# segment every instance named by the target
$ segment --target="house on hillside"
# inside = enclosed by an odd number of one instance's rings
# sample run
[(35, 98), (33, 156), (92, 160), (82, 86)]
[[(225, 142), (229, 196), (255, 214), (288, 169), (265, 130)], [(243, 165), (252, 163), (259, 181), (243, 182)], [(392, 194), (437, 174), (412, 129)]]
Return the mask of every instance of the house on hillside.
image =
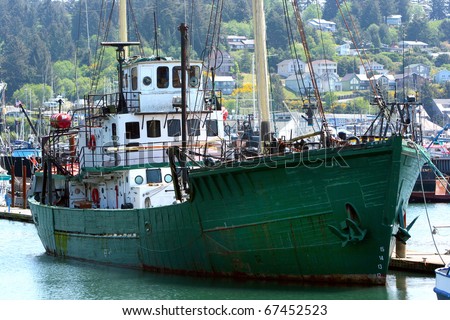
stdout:
[[(285, 79), (285, 87), (295, 92), (296, 93), (307, 94), (308, 92), (311, 93), (313, 87), (310, 73), (305, 73), (301, 75), (296, 75), (294, 74)], [(340, 80), (337, 74), (331, 73), (327, 74), (325, 73), (320, 76), (316, 75), (316, 82), (319, 92), (341, 91), (341, 85)]]
[(440, 84), (442, 84), (448, 81), (450, 81), (450, 71), (446, 69), (445, 69), (436, 73), (436, 74), (434, 77), (434, 82)]
[(286, 59), (288, 60), (284, 60), (277, 64), (277, 74), (283, 77), (288, 77), (293, 74), (295, 74), (304, 73), (306, 69), (306, 63), (302, 61), (299, 59)]
[(384, 69), (384, 65), (378, 63), (374, 61), (370, 61), (372, 62), (368, 62), (363, 65), (359, 65), (359, 74), (368, 74), (372, 73), (377, 74), (385, 74), (389, 71)]
[(325, 73), (319, 76), (316, 75), (316, 80), (319, 90), (319, 92), (329, 92), (342, 91), (342, 87), (341, 83), (340, 78), (336, 73)]
[(341, 77), (341, 83), (342, 91), (350, 91), (367, 90), (369, 86), (369, 80), (365, 74), (361, 74), (349, 73), (350, 74), (346, 74), (342, 79)]
[(428, 44), (420, 41), (400, 41), (398, 44), (398, 48), (400, 49), (404, 48), (405, 49), (426, 49), (428, 46)]
[(324, 31), (335, 32), (336, 30), (336, 23), (322, 19), (310, 19), (312, 20), (308, 20), (307, 23), (309, 25), (315, 29)]
[(402, 21), (402, 15), (390, 15), (386, 17), (386, 24), (389, 26), (400, 26)]
[(333, 61), (324, 59), (325, 60), (318, 60), (312, 61), (311, 65), (312, 63), (313, 70), (316, 76), (321, 76), (324, 74), (329, 73), (333, 73), (337, 74), (337, 63)]
[(383, 90), (395, 90), (396, 88), (396, 83), (395, 78), (393, 75), (387, 74), (384, 74), (380, 75), (375, 75), (368, 80), (372, 82), (377, 85)]
[(430, 67), (423, 64), (413, 64), (406, 66), (404, 69), (404, 74), (407, 75), (413, 74), (417, 74), (424, 78), (429, 78), (430, 72)]
[(223, 95), (228, 95), (232, 94), (232, 93), (235, 88), (236, 84), (234, 79), (230, 76), (216, 76), (215, 79), (215, 90), (217, 90), (221, 91)]
[(435, 119), (443, 119), (444, 124), (445, 123), (450, 123), (450, 99), (433, 99), (433, 103), (431, 106), (431, 112), (430, 116)]
[(337, 55), (342, 56), (353, 56), (357, 55), (357, 50), (351, 48), (351, 44), (350, 42), (346, 42), (345, 44), (339, 45), (336, 46), (336, 51)]
[(414, 73), (409, 75), (398, 74), (394, 75), (396, 83), (396, 86), (397, 90), (403, 90), (403, 88), (411, 89), (414, 90), (418, 90), (427, 82), (429, 82), (429, 80), (417, 74)]
[(209, 67), (218, 67), (218, 69), (216, 69), (216, 75), (221, 76), (229, 76), (233, 75), (234, 71), (235, 61), (234, 59), (228, 52), (224, 51), (217, 57), (217, 61), (215, 61), (216, 57), (212, 54), (209, 58)]
[(253, 39), (246, 39), (248, 40), (243, 40), (242, 42), (244, 46), (244, 49), (251, 51), (254, 51), (255, 47), (255, 40)]
[(231, 51), (232, 50), (245, 50), (243, 49), (250, 50), (254, 50), (254, 41), (253, 39), (249, 39), (245, 36), (229, 35), (231, 36), (227, 36), (227, 43)]

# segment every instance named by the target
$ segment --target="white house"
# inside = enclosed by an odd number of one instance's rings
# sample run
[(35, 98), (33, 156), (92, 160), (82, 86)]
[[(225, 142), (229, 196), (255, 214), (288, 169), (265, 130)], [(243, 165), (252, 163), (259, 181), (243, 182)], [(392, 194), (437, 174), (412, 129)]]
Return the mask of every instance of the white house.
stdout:
[(377, 74), (383, 74), (388, 73), (388, 71), (384, 69), (384, 65), (378, 63), (374, 61), (370, 61), (372, 62), (369, 62), (359, 66), (359, 74), (366, 74), (366, 72), (368, 73), (373, 72)]
[(448, 81), (450, 81), (450, 71), (446, 69), (445, 69), (436, 73), (435, 77), (434, 78), (434, 82), (437, 83), (442, 84)]
[(387, 74), (378, 74), (376, 75), (375, 75), (369, 79), (371, 82), (375, 81), (380, 87), (386, 90), (394, 90), (396, 87), (396, 83), (395, 78), (393, 75)]
[[(311, 91), (313, 86), (311, 79), (311, 73), (305, 73), (300, 76), (294, 74), (285, 79), (285, 86), (290, 89), (297, 93), (305, 94), (309, 88)], [(342, 91), (340, 80), (337, 74), (330, 73), (328, 74), (316, 75), (316, 82), (319, 92)]]
[(402, 15), (390, 15), (386, 17), (386, 24), (389, 26), (400, 26), (402, 21)]
[(316, 60), (311, 63), (313, 68), (313, 70), (316, 76), (322, 76), (323, 74), (330, 73), (336, 73), (337, 75), (337, 63), (333, 61), (324, 59), (325, 60)]
[(335, 32), (336, 30), (336, 23), (322, 19), (310, 19), (312, 20), (308, 20), (307, 24), (314, 28), (319, 30), (326, 31)]
[(352, 49), (351, 46), (350, 42), (346, 42), (345, 44), (339, 45), (336, 46), (336, 50), (337, 55), (342, 56), (353, 56), (357, 55), (357, 51), (356, 49)]
[(398, 45), (399, 49), (402, 49), (403, 47), (406, 49), (412, 49), (416, 48), (420, 49), (424, 49), (428, 47), (428, 44), (420, 41), (400, 41)]
[(306, 68), (306, 63), (302, 61), (299, 59), (287, 59), (289, 60), (284, 60), (277, 64), (277, 74), (283, 77), (288, 77), (293, 74), (297, 74), (305, 72)]

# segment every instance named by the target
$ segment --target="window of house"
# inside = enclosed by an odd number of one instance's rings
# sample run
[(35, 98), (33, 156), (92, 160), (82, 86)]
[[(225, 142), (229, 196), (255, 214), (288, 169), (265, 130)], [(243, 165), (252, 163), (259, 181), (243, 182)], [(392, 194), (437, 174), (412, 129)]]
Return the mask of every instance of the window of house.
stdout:
[(160, 121), (158, 120), (149, 120), (151, 121), (147, 121), (147, 137), (153, 138), (162, 136), (161, 135), (161, 130)]
[(125, 133), (126, 139), (139, 139), (140, 137), (140, 129), (139, 122), (129, 122), (125, 123)]
[(177, 119), (170, 119), (167, 121), (168, 131), (168, 136), (173, 137), (182, 135), (181, 134), (181, 121)]

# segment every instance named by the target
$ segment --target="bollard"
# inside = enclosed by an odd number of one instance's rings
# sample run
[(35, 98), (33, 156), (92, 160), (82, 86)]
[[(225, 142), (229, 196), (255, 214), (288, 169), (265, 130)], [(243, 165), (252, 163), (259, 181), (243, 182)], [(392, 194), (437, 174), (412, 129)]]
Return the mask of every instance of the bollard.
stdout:
[(406, 258), (406, 244), (401, 241), (397, 240), (396, 241), (396, 257), (399, 258)]

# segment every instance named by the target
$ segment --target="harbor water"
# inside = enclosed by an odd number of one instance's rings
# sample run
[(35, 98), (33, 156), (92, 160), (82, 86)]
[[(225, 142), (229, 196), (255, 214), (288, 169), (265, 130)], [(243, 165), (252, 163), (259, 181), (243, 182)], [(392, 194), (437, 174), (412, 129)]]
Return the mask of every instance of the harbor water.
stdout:
[[(113, 267), (53, 257), (46, 255), (33, 225), (28, 223), (0, 220), (0, 294), (0, 300), (222, 300), (389, 300), (437, 300), (433, 290), (435, 278), (433, 274), (422, 274), (391, 271), (388, 276), (386, 285), (373, 287), (359, 286), (341, 286), (321, 284), (296, 284), (254, 281), (239, 281), (227, 279), (216, 279), (168, 275)], [(438, 247), (439, 252), (443, 253), (450, 248), (450, 228), (444, 228), (449, 224), (450, 204), (410, 204), (408, 211), (408, 220), (419, 217), (410, 232), (412, 236), (406, 249), (426, 253), (434, 253)], [(433, 237), (431, 232), (434, 226), (439, 226)]]

